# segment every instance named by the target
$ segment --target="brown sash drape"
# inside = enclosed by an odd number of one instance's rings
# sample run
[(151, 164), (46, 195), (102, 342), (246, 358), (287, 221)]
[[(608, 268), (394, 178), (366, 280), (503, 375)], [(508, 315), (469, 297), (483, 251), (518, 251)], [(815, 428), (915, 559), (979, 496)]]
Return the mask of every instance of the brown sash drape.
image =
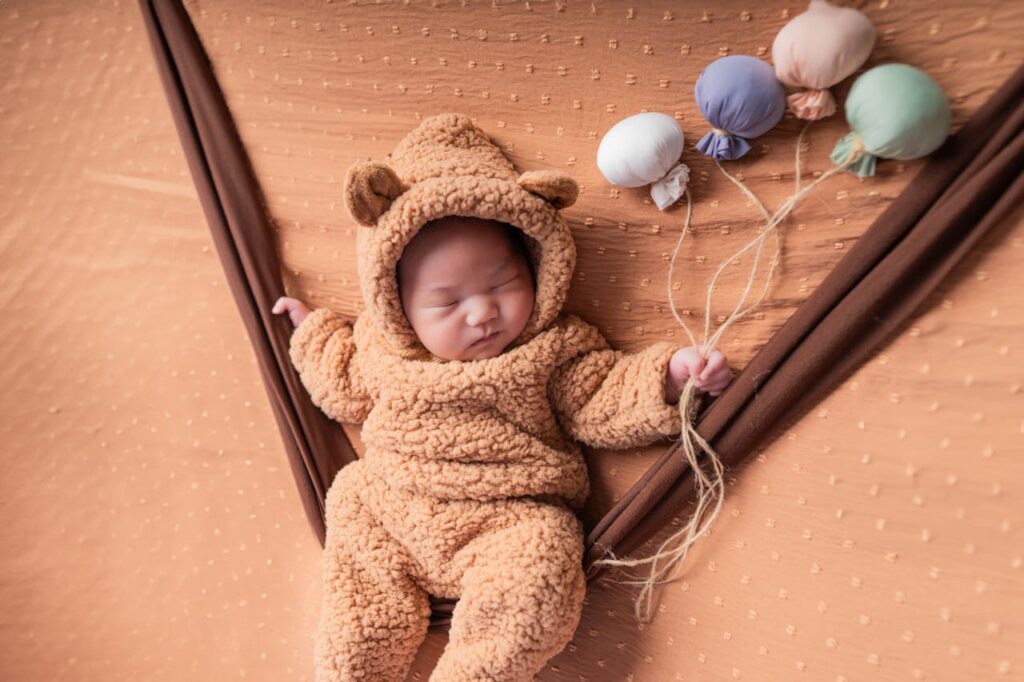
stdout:
[(285, 444), (306, 514), (322, 545), (325, 538), (324, 499), (335, 472), (358, 457), (341, 429), (314, 405), (290, 363), (288, 349), (292, 326), (286, 316), (271, 315), (270, 308), (283, 291), (274, 232), (250, 163), (207, 58), (185, 8), (179, 0), (139, 0), (163, 84), (192, 175), (226, 276), (254, 349), (271, 405)]
[[(892, 336), (962, 257), (1021, 201), (1024, 189), (1021, 171), (1024, 160), (1024, 71), (1022, 67), (933, 157), (914, 180), (867, 231), (820, 286), (752, 360), (727, 391), (705, 409), (698, 419), (698, 429), (730, 467), (738, 464), (822, 398)], [(247, 156), (200, 41), (180, 0), (139, 0), (179, 135), (225, 272), (252, 343), (310, 523), (321, 543), (325, 540), (323, 500), (336, 472), (357, 457), (343, 430), (316, 408), (292, 367), (287, 353), (292, 326), (285, 316), (270, 315), (270, 306), (283, 292), (273, 230)], [(608, 548), (622, 557), (641, 545), (683, 509), (693, 494), (693, 478), (674, 446), (655, 463), (588, 535), (586, 561), (590, 580), (601, 573), (591, 565)], [(432, 625), (447, 625), (455, 601), (434, 599)]]

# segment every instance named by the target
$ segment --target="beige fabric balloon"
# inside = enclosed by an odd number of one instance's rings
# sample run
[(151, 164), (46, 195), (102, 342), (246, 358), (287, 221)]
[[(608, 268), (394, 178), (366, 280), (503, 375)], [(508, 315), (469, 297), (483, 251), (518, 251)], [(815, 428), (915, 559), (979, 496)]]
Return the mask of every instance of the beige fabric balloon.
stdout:
[(832, 115), (836, 109), (834, 98), (828, 89), (848, 77), (863, 65), (873, 49), (876, 39), (875, 28), (867, 17), (856, 9), (835, 7), (825, 0), (811, 0), (807, 10), (794, 18), (779, 31), (773, 44), (772, 53), (776, 76), (784, 85), (802, 89), (788, 96), (789, 109), (800, 119), (815, 120)]

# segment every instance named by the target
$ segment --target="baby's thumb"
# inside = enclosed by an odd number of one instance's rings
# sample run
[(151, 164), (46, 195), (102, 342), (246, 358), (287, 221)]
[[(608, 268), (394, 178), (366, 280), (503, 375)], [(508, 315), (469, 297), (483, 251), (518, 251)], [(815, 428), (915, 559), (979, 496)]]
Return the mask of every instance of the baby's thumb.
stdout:
[(684, 367), (686, 368), (688, 375), (693, 377), (695, 380), (699, 377), (704, 365), (704, 360), (699, 355), (694, 357), (686, 357), (684, 360)]

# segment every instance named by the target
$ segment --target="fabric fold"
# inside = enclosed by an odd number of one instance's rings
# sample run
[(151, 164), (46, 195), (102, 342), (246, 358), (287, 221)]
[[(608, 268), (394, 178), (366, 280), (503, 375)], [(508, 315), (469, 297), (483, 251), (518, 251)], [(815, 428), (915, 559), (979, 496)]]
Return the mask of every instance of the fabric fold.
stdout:
[[(847, 165), (846, 171), (861, 177), (875, 176), (876, 171), (877, 157), (869, 152), (863, 150), (858, 157)], [(829, 158), (837, 165), (844, 163), (854, 151), (856, 145), (863, 144), (858, 139), (858, 133), (850, 132), (837, 142)]]
[(747, 140), (741, 137), (729, 134), (725, 135), (712, 131), (706, 134), (698, 141), (696, 148), (706, 155), (716, 160), (734, 160), (743, 156), (750, 150), (751, 146)]
[(689, 182), (689, 169), (687, 165), (680, 163), (669, 170), (664, 177), (652, 183), (650, 192), (652, 199), (657, 207), (662, 210), (666, 209), (680, 199), (686, 190)]
[(836, 102), (830, 91), (827, 89), (807, 90), (791, 94), (786, 98), (790, 111), (799, 119), (813, 121), (828, 117), (834, 114), (836, 110)]
[(251, 342), (309, 522), (321, 545), (325, 541), (324, 498), (336, 471), (358, 457), (342, 429), (315, 406), (290, 364), (288, 353), (291, 324), (287, 317), (269, 313), (275, 299), (284, 294), (273, 232), (256, 179), (228, 108), (186, 9), (176, 0), (140, 0), (139, 4), (174, 120), (222, 266)]

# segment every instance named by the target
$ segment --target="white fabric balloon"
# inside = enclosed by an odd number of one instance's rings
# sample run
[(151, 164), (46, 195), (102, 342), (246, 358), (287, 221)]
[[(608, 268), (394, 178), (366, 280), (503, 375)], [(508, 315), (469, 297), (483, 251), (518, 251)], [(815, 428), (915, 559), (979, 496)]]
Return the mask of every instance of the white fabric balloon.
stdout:
[(631, 116), (619, 122), (608, 131), (602, 139), (597, 154), (597, 165), (607, 180), (614, 185), (628, 187), (639, 187), (652, 183), (651, 196), (658, 208), (663, 210), (676, 202), (684, 194), (689, 178), (689, 170), (685, 164), (678, 163), (684, 149), (684, 139), (682, 129), (673, 117), (657, 112), (647, 112)]

